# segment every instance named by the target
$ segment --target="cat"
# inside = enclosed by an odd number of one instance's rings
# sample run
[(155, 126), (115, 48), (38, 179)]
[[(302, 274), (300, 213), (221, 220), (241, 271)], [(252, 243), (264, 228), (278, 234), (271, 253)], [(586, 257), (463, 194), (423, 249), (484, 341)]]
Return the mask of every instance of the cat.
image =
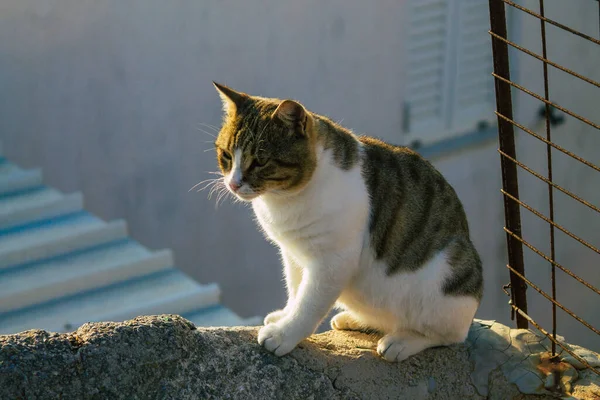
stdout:
[(470, 239), (467, 219), (462, 205), (453, 188), (431, 164), (415, 152), (405, 147), (394, 146), (369, 136), (358, 136), (328, 118), (309, 111), (297, 101), (253, 96), (213, 82), (222, 100), (224, 112), (223, 124), (215, 141), (218, 165), (223, 175), (222, 182), (238, 200), (250, 202), (260, 226), (268, 238), (280, 248), (288, 295), (286, 306), (267, 315), (258, 334), (258, 343), (277, 356), (285, 355), (314, 332), (333, 307), (342, 310), (330, 320), (332, 328), (338, 330), (375, 330), (383, 334), (377, 345), (377, 353), (388, 362), (399, 362), (428, 348), (464, 342), (483, 293), (482, 265), (478, 254)]

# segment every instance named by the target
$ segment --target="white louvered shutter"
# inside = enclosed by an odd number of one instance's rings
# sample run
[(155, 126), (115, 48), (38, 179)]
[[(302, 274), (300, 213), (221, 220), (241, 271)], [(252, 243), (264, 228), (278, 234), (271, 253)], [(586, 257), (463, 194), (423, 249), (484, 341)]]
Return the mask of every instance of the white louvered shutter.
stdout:
[(489, 6), (487, 1), (477, 0), (458, 0), (457, 4), (459, 8), (457, 15), (456, 68), (451, 108), (452, 122), (452, 130), (456, 132), (473, 130), (480, 121), (494, 122), (494, 111), (494, 82), (491, 74), (493, 70), (493, 61), (490, 35), (487, 33), (489, 29)]
[(408, 141), (419, 140), (424, 143), (434, 140), (433, 136), (447, 128), (448, 116), (447, 105), (448, 101), (447, 78), (447, 64), (449, 45), (450, 13), (450, 4), (448, 0), (409, 0), (408, 21), (409, 21), (407, 43), (407, 69), (405, 89), (405, 126), (408, 136)]
[(424, 145), (473, 131), (481, 120), (493, 123), (494, 93), (492, 70), (491, 40), (488, 33), (489, 27), (488, 1), (483, 0), (409, 0), (408, 4), (407, 65), (405, 92), (404, 126), (407, 144), (418, 140)]

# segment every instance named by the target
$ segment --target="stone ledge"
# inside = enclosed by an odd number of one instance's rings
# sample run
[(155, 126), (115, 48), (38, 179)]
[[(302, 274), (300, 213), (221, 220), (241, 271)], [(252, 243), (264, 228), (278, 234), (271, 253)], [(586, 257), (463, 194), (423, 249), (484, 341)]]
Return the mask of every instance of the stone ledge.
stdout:
[[(198, 328), (178, 315), (142, 316), (122, 323), (88, 323), (71, 333), (61, 334), (32, 330), (13, 335), (0, 336), (0, 399), (316, 399), (507, 399), (511, 398), (530, 399), (570, 398), (566, 393), (552, 392), (544, 388), (558, 386), (546, 375), (544, 367), (547, 340), (525, 330), (514, 330), (493, 321), (475, 321), (466, 344), (427, 350), (401, 363), (391, 364), (380, 359), (373, 350), (378, 336), (354, 332), (331, 331), (315, 335), (303, 342), (290, 355), (279, 358), (267, 352), (256, 343), (257, 328)], [(561, 368), (562, 390), (570, 393), (572, 398), (600, 398), (600, 378), (566, 357)], [(600, 356), (590, 351), (572, 345), (577, 354), (600, 367)]]

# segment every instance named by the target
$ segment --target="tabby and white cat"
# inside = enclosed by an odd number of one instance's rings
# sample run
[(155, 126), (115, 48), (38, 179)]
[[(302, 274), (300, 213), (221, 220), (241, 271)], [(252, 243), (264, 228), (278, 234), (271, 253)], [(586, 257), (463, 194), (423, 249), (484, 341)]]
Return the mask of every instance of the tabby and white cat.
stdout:
[(259, 344), (279, 356), (289, 353), (298, 343), (312, 334), (333, 306), (342, 310), (331, 321), (332, 328), (340, 330), (358, 330), (373, 329), (383, 333), (376, 350), (387, 361), (400, 361), (427, 348), (464, 341), (482, 296), (483, 284), (481, 261), (469, 237), (469, 230), (463, 207), (452, 187), (430, 163), (408, 148), (394, 146), (368, 136), (358, 136), (327, 118), (308, 111), (299, 102), (252, 96), (215, 83), (224, 105), (224, 122), (215, 143), (219, 164), (226, 187), (241, 200), (251, 202), (258, 221), (266, 234), (281, 250), (288, 293), (286, 307), (268, 314), (258, 336)]

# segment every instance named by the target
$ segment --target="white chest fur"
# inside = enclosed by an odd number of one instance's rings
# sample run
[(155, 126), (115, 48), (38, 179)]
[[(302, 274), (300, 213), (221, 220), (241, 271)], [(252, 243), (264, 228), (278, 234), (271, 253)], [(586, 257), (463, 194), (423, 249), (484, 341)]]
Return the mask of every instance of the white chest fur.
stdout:
[(369, 201), (367, 190), (361, 175), (361, 168), (358, 164), (347, 172), (334, 165), (330, 151), (321, 150), (318, 165), (308, 185), (298, 194), (284, 197), (271, 194), (261, 197), (253, 201), (253, 208), (260, 224), (268, 236), (285, 250), (290, 252), (303, 264), (310, 264), (312, 259), (326, 252), (341, 252), (351, 245), (362, 247), (362, 239), (368, 226)]

